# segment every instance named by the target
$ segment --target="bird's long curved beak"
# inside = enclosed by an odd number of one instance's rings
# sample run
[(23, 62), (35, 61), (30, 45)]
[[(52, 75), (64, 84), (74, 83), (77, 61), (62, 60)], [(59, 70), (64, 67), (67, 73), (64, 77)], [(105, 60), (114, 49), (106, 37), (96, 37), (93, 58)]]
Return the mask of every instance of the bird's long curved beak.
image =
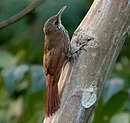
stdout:
[(63, 6), (65, 7), (62, 7), (56, 15), (56, 16), (60, 19), (63, 12), (67, 6)]

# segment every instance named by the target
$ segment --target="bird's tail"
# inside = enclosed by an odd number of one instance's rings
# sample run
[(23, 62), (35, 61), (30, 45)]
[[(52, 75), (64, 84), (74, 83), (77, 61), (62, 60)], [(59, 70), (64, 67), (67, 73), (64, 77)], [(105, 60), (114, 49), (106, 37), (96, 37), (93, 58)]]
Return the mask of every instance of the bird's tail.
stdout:
[(60, 101), (58, 91), (58, 87), (57, 82), (53, 83), (51, 79), (51, 77), (48, 73), (46, 80), (47, 78), (46, 82), (47, 80), (46, 90), (45, 99), (45, 103), (44, 107), (45, 117), (47, 117), (51, 116), (54, 112), (58, 110), (60, 103)]

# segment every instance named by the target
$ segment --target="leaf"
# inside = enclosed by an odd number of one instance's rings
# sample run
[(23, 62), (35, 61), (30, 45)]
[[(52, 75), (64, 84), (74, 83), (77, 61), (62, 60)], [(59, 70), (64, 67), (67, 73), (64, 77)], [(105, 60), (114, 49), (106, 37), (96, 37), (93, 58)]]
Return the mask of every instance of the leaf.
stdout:
[(103, 103), (106, 103), (110, 98), (111, 97), (115, 94), (122, 90), (123, 90), (124, 84), (124, 80), (120, 78), (113, 78), (109, 80), (108, 80), (103, 90), (103, 94), (102, 95), (103, 99)]
[(24, 75), (28, 70), (29, 72), (29, 66), (27, 65), (23, 65), (25, 64), (15, 67), (15, 70), (13, 71), (13, 75), (14, 81), (17, 81), (18, 82), (22, 80), (24, 76)]
[(12, 100), (10, 101), (7, 113), (7, 116), (11, 118), (13, 117), (17, 117), (20, 116), (23, 110), (23, 101), (24, 101), (23, 97), (19, 97), (18, 99), (14, 100)]
[(123, 113), (119, 113), (115, 115), (114, 114), (114, 118), (113, 116), (110, 122), (111, 123), (130, 123), (130, 114), (125, 112), (121, 112)]
[[(43, 107), (44, 101), (43, 103), (44, 99), (45, 91), (42, 90), (42, 91), (37, 92), (30, 95), (28, 97), (26, 108), (24, 112), (20, 118), (18, 119), (17, 123), (24, 123), (26, 120), (26, 123), (41, 123), (36, 121), (39, 119), (41, 121), (43, 121)], [(36, 120), (33, 120), (34, 119)]]
[(31, 73), (32, 84), (31, 87), (31, 92), (36, 92), (42, 90), (44, 87), (45, 89), (45, 76), (43, 72), (43, 67), (40, 65), (33, 65), (33, 67), (32, 65), (30, 69)]
[(106, 103), (102, 108), (100, 104), (99, 106), (100, 106), (98, 109), (98, 105), (96, 110), (95, 112), (95, 116), (93, 120), (93, 123), (108, 123), (113, 115), (114, 115), (122, 108), (124, 104), (128, 99), (128, 93), (123, 91), (121, 91), (117, 93), (112, 96)]
[[(43, 67), (40, 65), (34, 65), (30, 67), (28, 65), (22, 64), (24, 65), (20, 65), (16, 67), (13, 67), (6, 69), (3, 70), (2, 73), (4, 80), (5, 85), (8, 90), (10, 94), (12, 94), (16, 91), (19, 91), (24, 89), (28, 87), (29, 84), (30, 92), (31, 93), (32, 93), (42, 90), (44, 87), (45, 89), (45, 76), (43, 72)], [(29, 73), (28, 78), (26, 75), (27, 71)], [(30, 80), (29, 78), (31, 78), (31, 82)]]
[(11, 54), (8, 52), (4, 51), (0, 51), (0, 67), (3, 68), (15, 65), (12, 63), (12, 58), (13, 58), (12, 54)]
[(128, 93), (123, 91), (121, 91), (111, 97), (108, 101), (103, 107), (103, 112), (104, 116), (111, 117), (112, 116), (121, 109), (124, 104), (128, 99)]
[(10, 53), (6, 51), (0, 51), (0, 68), (8, 68), (16, 66), (16, 65), (20, 60), (23, 56), (23, 52), (21, 51), (16, 54), (16, 56), (14, 56)]
[(9, 92), (9, 94), (13, 94), (14, 91), (18, 89), (17, 88), (18, 86), (22, 87), (22, 83), (21, 85), (20, 83), (24, 78), (25, 73), (29, 70), (29, 67), (26, 65), (21, 65), (17, 67), (13, 67), (6, 69), (3, 70), (2, 73), (4, 80), (5, 85)]
[(94, 116), (92, 120), (92, 123), (99, 123), (100, 121), (100, 119), (101, 115), (100, 117), (102, 110), (103, 106), (101, 97), (98, 101), (98, 103), (94, 113)]

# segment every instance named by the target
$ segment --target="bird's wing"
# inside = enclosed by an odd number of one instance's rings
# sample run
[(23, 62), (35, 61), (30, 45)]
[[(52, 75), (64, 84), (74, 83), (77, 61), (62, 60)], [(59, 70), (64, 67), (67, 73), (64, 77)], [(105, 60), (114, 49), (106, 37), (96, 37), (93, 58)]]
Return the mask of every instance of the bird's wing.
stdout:
[(64, 53), (62, 48), (56, 47), (58, 48), (53, 48), (45, 55), (44, 60), (44, 65), (46, 73), (46, 74), (50, 74), (52, 76), (58, 76), (59, 73), (65, 60), (65, 53)]

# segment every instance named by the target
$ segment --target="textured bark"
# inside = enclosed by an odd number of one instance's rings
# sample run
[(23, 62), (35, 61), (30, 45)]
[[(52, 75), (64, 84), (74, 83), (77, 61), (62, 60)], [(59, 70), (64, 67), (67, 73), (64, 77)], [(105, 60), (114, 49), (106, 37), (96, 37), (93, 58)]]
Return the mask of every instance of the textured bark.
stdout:
[[(73, 59), (69, 62), (68, 62), (63, 71), (59, 81), (59, 85), (61, 97), (61, 105), (59, 110), (51, 117), (45, 119), (42, 123), (86, 123), (91, 116), (93, 110), (97, 101), (93, 101), (90, 106), (86, 108), (82, 105), (83, 95), (85, 92), (89, 92), (89, 88), (92, 86), (93, 89), (96, 88), (96, 90), (91, 92), (96, 95), (98, 100), (100, 96), (101, 91), (112, 69), (112, 67), (115, 62), (117, 57), (120, 52), (126, 38), (128, 34), (130, 25), (130, 1), (126, 0), (95, 0), (87, 14), (79, 26), (74, 33), (71, 41), (73, 48), (85, 43), (86, 44), (85, 49), (78, 52), (76, 59)], [(89, 41), (88, 39), (92, 37), (94, 38)]]

